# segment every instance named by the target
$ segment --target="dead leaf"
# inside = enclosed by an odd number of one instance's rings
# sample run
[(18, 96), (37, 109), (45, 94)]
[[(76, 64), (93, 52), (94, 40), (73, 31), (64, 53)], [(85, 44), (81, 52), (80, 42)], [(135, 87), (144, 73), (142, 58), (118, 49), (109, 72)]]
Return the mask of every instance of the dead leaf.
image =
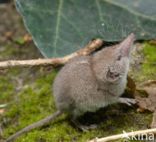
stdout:
[(136, 85), (133, 79), (129, 76), (128, 75), (127, 81), (128, 79), (127, 87), (131, 94), (134, 94), (136, 90)]
[(127, 78), (127, 85), (124, 95), (127, 97), (129, 97), (132, 98), (130, 97), (134, 98), (134, 95), (136, 90), (136, 86), (134, 81), (129, 75)]
[(28, 34), (26, 34), (26, 36), (25, 34), (23, 38), (25, 42), (29, 42), (32, 41), (32, 37)]
[[(135, 98), (137, 101), (139, 108), (138, 110), (141, 112), (145, 111), (146, 110), (153, 112), (153, 120), (151, 125), (152, 127), (156, 127), (156, 81), (154, 80), (150, 80), (146, 82), (141, 84), (142, 85), (139, 85), (135, 94)], [(147, 94), (148, 95), (143, 95), (143, 94)]]
[(4, 35), (6, 39), (12, 39), (13, 35), (13, 32), (11, 31), (9, 31), (4, 34)]
[(156, 45), (156, 39), (154, 40), (149, 41), (150, 44)]

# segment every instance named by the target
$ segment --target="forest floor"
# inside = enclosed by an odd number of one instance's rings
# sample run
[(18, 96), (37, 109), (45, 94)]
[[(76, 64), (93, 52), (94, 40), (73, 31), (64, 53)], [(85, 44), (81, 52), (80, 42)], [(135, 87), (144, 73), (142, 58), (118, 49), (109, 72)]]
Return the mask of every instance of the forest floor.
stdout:
[[(52, 83), (57, 73), (57, 69), (48, 68), (40, 67), (30, 67), (28, 68), (11, 68), (3, 70), (0, 70), (0, 141), (4, 139), (13, 134), (24, 127), (45, 117), (55, 112), (56, 110), (52, 94)], [(95, 113), (88, 113), (81, 118), (82, 123), (88, 124), (97, 123), (99, 128), (86, 132), (82, 132), (73, 126), (69, 118), (65, 115), (60, 117), (50, 124), (42, 128), (34, 130), (26, 134), (19, 137), (16, 141), (19, 142), (85, 142), (96, 137), (102, 137), (121, 133), (124, 131), (128, 132), (138, 130), (150, 128), (149, 127), (152, 120), (152, 114), (150, 111), (146, 111), (143, 113), (137, 112), (137, 106), (130, 107), (120, 104), (116, 104), (103, 109), (101, 109)], [(9, 3), (10, 4), (0, 4), (0, 61), (11, 59), (32, 59), (43, 58), (34, 44), (24, 27), (22, 20), (20, 16), (17, 12), (13, 4)], [(139, 51), (140, 55), (136, 60), (142, 60), (137, 64), (133, 63), (130, 74), (131, 78), (138, 84), (144, 81), (151, 80), (156, 80), (156, 70), (155, 65), (149, 63), (156, 61), (156, 45), (150, 44), (149, 42), (145, 42), (138, 46), (143, 49)]]

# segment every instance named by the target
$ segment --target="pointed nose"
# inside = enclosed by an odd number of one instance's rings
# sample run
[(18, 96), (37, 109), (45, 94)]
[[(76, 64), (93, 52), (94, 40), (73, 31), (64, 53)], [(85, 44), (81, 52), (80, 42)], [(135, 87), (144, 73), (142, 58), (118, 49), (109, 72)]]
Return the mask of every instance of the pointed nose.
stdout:
[(133, 44), (135, 40), (135, 37), (134, 33), (132, 33), (123, 41), (125, 41), (130, 44)]
[(135, 40), (135, 35), (132, 33), (121, 42), (119, 47), (121, 50), (123, 56), (129, 56), (131, 49), (132, 46)]

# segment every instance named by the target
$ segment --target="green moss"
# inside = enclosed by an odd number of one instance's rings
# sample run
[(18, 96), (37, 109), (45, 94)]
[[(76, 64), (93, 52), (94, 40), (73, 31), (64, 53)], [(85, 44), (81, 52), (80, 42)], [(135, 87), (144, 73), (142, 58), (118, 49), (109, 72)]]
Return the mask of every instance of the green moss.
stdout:
[[(90, 139), (97, 137), (101, 137), (120, 133), (124, 130), (126, 131), (137, 130), (146, 125), (150, 122), (149, 117), (152, 114), (146, 114), (143, 118), (142, 114), (134, 112), (134, 109), (117, 105), (111, 106), (103, 110), (98, 113), (92, 114), (100, 123), (99, 128), (88, 132), (81, 132), (72, 126), (68, 119), (65, 115), (57, 119), (52, 123), (47, 126), (40, 129), (34, 130), (30, 132), (26, 135), (23, 135), (16, 140), (18, 142), (25, 142), (29, 141), (30, 142), (41, 141), (52, 142), (50, 141), (57, 142), (61, 141), (66, 142), (75, 141), (80, 142), (84, 142)], [(6, 114), (7, 119), (9, 117), (11, 121), (8, 125), (5, 130), (5, 138), (12, 134), (24, 127), (43, 118), (56, 111), (53, 100), (51, 96), (50, 91), (47, 95), (41, 91), (44, 87), (40, 88), (41, 92), (37, 89), (35, 92), (35, 90), (30, 87), (24, 90), (20, 95), (18, 103), (14, 104)], [(118, 116), (113, 110), (117, 110)], [(39, 83), (41, 80), (39, 78)], [(98, 118), (101, 116), (103, 118)], [(108, 111), (112, 110), (112, 112)], [(47, 91), (47, 86), (46, 89)]]
[(4, 104), (9, 102), (10, 101), (16, 96), (16, 88), (19, 86), (17, 86), (18, 84), (16, 79), (18, 78), (16, 76), (20, 75), (20, 71), (19, 68), (15, 68), (17, 69), (11, 69), (4, 71), (0, 72), (0, 104)]
[(0, 82), (1, 80), (0, 87), (0, 93), (1, 91), (0, 96), (0, 103), (6, 103), (13, 94), (13, 89), (14, 91), (13, 84), (9, 83), (11, 81), (9, 79), (3, 76), (4, 77), (0, 76)]
[(144, 59), (143, 64), (142, 64), (140, 72), (138, 73), (137, 74), (138, 79), (140, 82), (143, 81), (151, 79), (156, 79), (156, 45), (152, 45), (148, 43), (145, 43), (143, 49)]
[[(56, 110), (55, 105), (52, 94), (52, 83), (58, 71), (54, 70), (50, 73), (46, 73), (40, 69), (33, 71), (33, 69), (20, 69), (16, 68), (11, 70), (5, 75), (0, 76), (0, 91), (2, 95), (0, 95), (0, 103), (8, 102), (9, 104), (3, 117), (9, 121), (5, 124), (4, 133), (5, 138), (11, 135), (24, 127), (45, 117), (55, 112)], [(19, 137), (15, 142), (37, 142), (35, 141), (50, 142), (85, 142), (96, 137), (102, 137), (122, 133), (124, 129), (127, 133), (132, 130), (146, 129), (150, 123), (152, 118), (152, 113), (145, 113), (143, 114), (136, 112), (136, 108), (132, 108), (121, 105), (114, 105), (98, 111), (98, 112), (83, 118), (84, 123), (90, 121), (99, 125), (97, 129), (86, 132), (81, 132), (71, 125), (69, 118), (65, 115), (58, 118), (50, 124), (42, 128), (34, 130), (26, 134)], [(156, 75), (152, 75), (156, 70), (153, 65), (148, 64), (155, 61), (155, 55), (156, 51), (155, 46), (150, 45), (146, 42), (143, 52), (145, 56), (145, 62), (142, 66), (141, 71), (137, 73), (141, 75), (140, 80), (153, 78)], [(13, 79), (10, 78), (15, 77), (22, 78), (24, 81), (23, 87), (20, 91), (16, 91), (16, 85)], [(115, 142), (121, 142), (124, 140), (119, 140)], [(35, 77), (30, 76), (35, 73)]]
[(148, 44), (145, 44), (145, 46), (143, 50), (143, 52), (145, 56), (145, 60), (143, 66), (143, 72), (145, 76), (149, 78), (154, 77), (156, 77), (156, 46)]

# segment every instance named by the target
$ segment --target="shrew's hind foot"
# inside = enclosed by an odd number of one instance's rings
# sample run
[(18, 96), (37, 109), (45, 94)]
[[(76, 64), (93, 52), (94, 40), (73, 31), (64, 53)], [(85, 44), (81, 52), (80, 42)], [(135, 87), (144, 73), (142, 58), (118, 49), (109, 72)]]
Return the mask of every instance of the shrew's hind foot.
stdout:
[(72, 119), (71, 122), (81, 131), (86, 132), (90, 130), (96, 129), (97, 127), (97, 125), (96, 124), (86, 125), (81, 124), (78, 120), (74, 119)]

